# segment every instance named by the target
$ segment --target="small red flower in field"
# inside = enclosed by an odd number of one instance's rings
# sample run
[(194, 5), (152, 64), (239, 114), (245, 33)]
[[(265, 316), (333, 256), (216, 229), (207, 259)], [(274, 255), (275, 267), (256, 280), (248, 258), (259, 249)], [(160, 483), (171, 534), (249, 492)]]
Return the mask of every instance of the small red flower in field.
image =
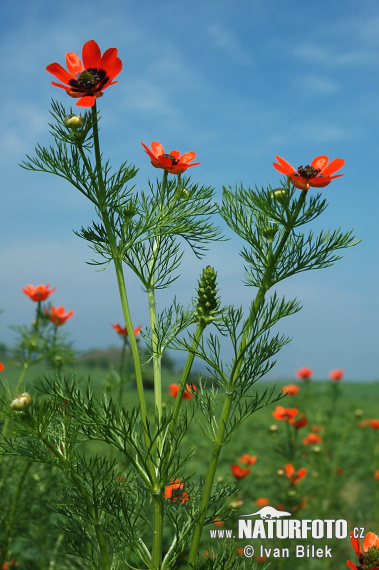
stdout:
[(213, 524), (216, 526), (221, 527), (225, 526), (225, 521), (220, 520), (217, 516), (213, 521)]
[(295, 408), (285, 408), (282, 406), (276, 406), (275, 410), (272, 413), (273, 417), (278, 420), (282, 420), (287, 421), (290, 423), (294, 423), (294, 418), (299, 414), (299, 410)]
[(306, 380), (310, 379), (313, 375), (313, 371), (309, 368), (305, 367), (303, 367), (296, 372), (296, 375), (299, 379)]
[[(192, 393), (191, 395), (190, 390), (196, 391), (196, 385), (193, 384), (191, 387), (188, 383), (185, 390), (183, 394), (183, 399), (191, 399), (192, 397)], [(169, 385), (169, 391), (170, 395), (176, 398), (179, 391), (179, 384), (174, 383)]]
[(291, 423), (295, 429), (299, 429), (307, 425), (308, 423), (308, 421), (305, 415), (304, 413), (300, 414), (298, 418), (293, 421), (289, 421), (289, 423)]
[[(128, 331), (126, 327), (121, 327), (121, 325), (117, 324), (113, 324), (111, 325), (117, 333), (118, 335), (126, 337), (127, 335), (128, 337)], [(141, 325), (134, 329), (133, 330), (135, 336), (139, 334), (141, 330), (142, 326)]]
[(359, 538), (354, 538), (351, 534), (350, 537), (353, 548), (358, 557), (359, 567), (350, 561), (345, 561), (348, 567), (354, 570), (379, 570), (379, 538), (374, 532), (367, 532), (363, 541), (363, 551), (362, 549)]
[(184, 490), (184, 485), (182, 481), (175, 479), (173, 482), (165, 487), (164, 497), (171, 500), (172, 502), (176, 502), (182, 504), (186, 502), (189, 498), (188, 494)]
[(49, 289), (49, 284), (45, 285), (39, 285), (35, 287), (29, 284), (22, 291), (34, 301), (38, 302), (46, 300), (56, 289), (56, 288)]
[(316, 425), (312, 425), (311, 427), (311, 431), (314, 433), (322, 433), (320, 432), (324, 431), (324, 427), (322, 426)]
[(0, 372), (4, 370), (5, 367), (4, 366), (2, 362), (0, 362)]
[(45, 308), (45, 313), (49, 316), (49, 320), (57, 326), (61, 326), (63, 324), (70, 318), (71, 318), (74, 313), (74, 311), (70, 311), (67, 313), (65, 313), (65, 308), (62, 306), (57, 307), (51, 306), (49, 310)]
[(302, 439), (303, 444), (308, 445), (321, 443), (322, 442), (322, 438), (318, 435), (314, 433), (310, 433), (310, 434)]
[(237, 480), (245, 478), (251, 471), (249, 468), (243, 468), (237, 464), (235, 464), (231, 466), (231, 470), (234, 476)]
[(174, 150), (169, 153), (165, 153), (162, 145), (158, 142), (151, 142), (151, 150), (142, 142), (141, 142), (146, 152), (150, 157), (152, 165), (157, 168), (161, 168), (172, 174), (182, 174), (187, 168), (201, 164), (199, 163), (188, 164), (196, 157), (196, 153), (192, 152), (188, 152), (180, 156), (179, 151)]
[(338, 381), (342, 379), (344, 375), (344, 371), (340, 369), (335, 369), (337, 370), (334, 370), (329, 373), (329, 377), (331, 380)]
[(368, 421), (368, 425), (374, 429), (379, 429), (379, 419), (372, 419)]
[(259, 507), (263, 507), (269, 504), (269, 500), (266, 498), (261, 497), (261, 498), (256, 499), (256, 503)]
[(379, 470), (378, 468), (375, 472), (374, 477), (375, 480), (379, 481)]
[(305, 477), (307, 470), (304, 468), (299, 469), (295, 475), (295, 468), (290, 464), (286, 464), (284, 468), (285, 473), (288, 479), (290, 479), (292, 483), (297, 484), (298, 484), (301, 479)]
[(257, 457), (255, 456), (251, 456), (247, 454), (244, 454), (243, 456), (239, 458), (239, 461), (244, 464), (247, 465), (254, 465), (257, 460)]
[(280, 172), (290, 177), (293, 185), (297, 188), (303, 190), (307, 190), (311, 187), (326, 187), (333, 179), (344, 175), (342, 174), (332, 176), (330, 175), (342, 168), (345, 163), (344, 159), (334, 159), (328, 164), (329, 160), (327, 156), (322, 155), (315, 158), (310, 165), (304, 166), (306, 167), (301, 166), (296, 170), (286, 161), (282, 157), (276, 156), (279, 164), (273, 163), (274, 168)]
[(97, 98), (101, 97), (106, 88), (118, 82), (112, 80), (122, 71), (122, 61), (117, 57), (118, 51), (116, 48), (110, 48), (104, 52), (103, 57), (98, 45), (93, 39), (84, 44), (82, 51), (83, 65), (78, 55), (72, 52), (66, 54), (66, 58), (67, 72), (59, 63), (53, 63), (47, 66), (46, 70), (66, 85), (62, 85), (52, 81), (52, 85), (56, 86), (65, 90), (68, 95), (79, 100), (75, 105), (85, 107), (92, 107), (95, 103)]
[(292, 384), (287, 385), (282, 387), (282, 392), (285, 393), (290, 396), (295, 395), (299, 392), (300, 388), (298, 385)]

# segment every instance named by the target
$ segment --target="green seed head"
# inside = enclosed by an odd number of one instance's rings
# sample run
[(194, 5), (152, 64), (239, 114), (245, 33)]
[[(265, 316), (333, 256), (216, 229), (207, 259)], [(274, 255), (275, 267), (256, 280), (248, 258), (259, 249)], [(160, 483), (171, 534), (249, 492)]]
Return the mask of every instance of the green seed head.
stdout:
[(219, 307), (220, 302), (217, 296), (218, 291), (216, 287), (217, 283), (216, 281), (217, 275), (216, 271), (211, 266), (207, 266), (203, 271), (198, 284), (198, 295), (195, 315), (198, 322), (205, 326), (211, 323), (214, 319)]

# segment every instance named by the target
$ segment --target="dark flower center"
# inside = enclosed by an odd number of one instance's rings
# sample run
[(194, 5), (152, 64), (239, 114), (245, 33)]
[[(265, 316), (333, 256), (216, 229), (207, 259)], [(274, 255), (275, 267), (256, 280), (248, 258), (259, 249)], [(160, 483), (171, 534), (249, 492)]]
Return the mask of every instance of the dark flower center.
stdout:
[(299, 175), (303, 178), (308, 180), (309, 179), (316, 177), (321, 171), (321, 169), (317, 168), (313, 168), (312, 166), (306, 165), (305, 167), (301, 166), (298, 167), (297, 173), (295, 173), (295, 175)]
[(179, 162), (173, 155), (164, 153), (166, 154), (161, 155), (164, 157), (171, 160), (173, 166), (177, 165)]
[(100, 78), (98, 74), (87, 70), (85, 70), (85, 71), (79, 74), (77, 78), (77, 83), (82, 87), (86, 89), (90, 89), (95, 86), (99, 82)]

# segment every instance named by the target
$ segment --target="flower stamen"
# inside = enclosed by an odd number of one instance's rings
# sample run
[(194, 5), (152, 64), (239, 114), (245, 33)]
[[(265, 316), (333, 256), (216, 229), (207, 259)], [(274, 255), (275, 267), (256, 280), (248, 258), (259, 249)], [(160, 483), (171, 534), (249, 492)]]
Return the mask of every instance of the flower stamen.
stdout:
[(321, 171), (321, 169), (312, 167), (313, 166), (307, 165), (304, 168), (301, 164), (301, 166), (299, 166), (297, 172), (293, 172), (295, 176), (299, 176), (308, 180), (317, 176)]

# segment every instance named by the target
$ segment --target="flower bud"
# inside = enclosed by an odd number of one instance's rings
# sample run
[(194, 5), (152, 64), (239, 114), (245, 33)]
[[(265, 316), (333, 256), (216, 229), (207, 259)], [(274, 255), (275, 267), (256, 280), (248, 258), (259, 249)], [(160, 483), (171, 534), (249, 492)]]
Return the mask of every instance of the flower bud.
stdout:
[(274, 238), (277, 231), (277, 226), (271, 225), (269, 225), (264, 228), (263, 233), (264, 237), (270, 242), (272, 242)]
[(30, 394), (25, 392), (20, 394), (15, 398), (13, 400), (11, 404), (11, 408), (16, 411), (22, 411), (29, 407), (31, 405), (32, 401)]
[(270, 192), (270, 197), (276, 201), (283, 203), (284, 199), (285, 201), (286, 195), (287, 193), (285, 189), (281, 188), (276, 188)]
[(214, 319), (214, 317), (219, 307), (219, 300), (217, 297), (216, 281), (217, 273), (211, 266), (207, 266), (203, 271), (199, 281), (198, 294), (195, 316), (198, 322), (201, 323), (204, 327), (211, 323)]
[(81, 128), (83, 125), (83, 119), (81, 116), (75, 115), (69, 114), (71, 115), (66, 116), (64, 120), (64, 123), (67, 128), (76, 129)]

